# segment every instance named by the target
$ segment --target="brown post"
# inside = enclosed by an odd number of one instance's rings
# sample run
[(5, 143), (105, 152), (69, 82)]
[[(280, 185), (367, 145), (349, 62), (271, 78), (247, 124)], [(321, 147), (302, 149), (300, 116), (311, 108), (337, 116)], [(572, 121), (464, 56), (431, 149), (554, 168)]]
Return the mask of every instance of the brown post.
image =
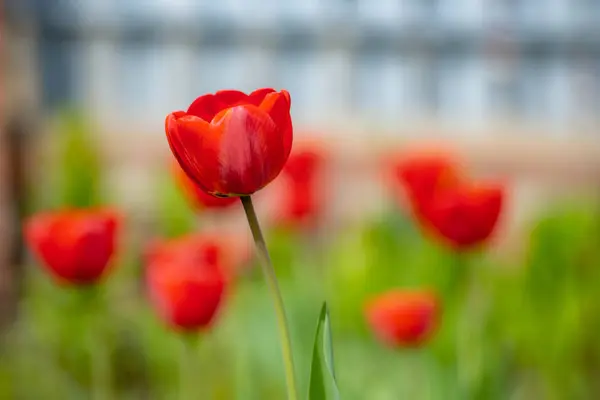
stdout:
[(25, 168), (25, 159), (27, 139), (27, 128), (25, 120), (21, 118), (14, 118), (3, 131), (2, 140), (2, 153), (0, 157), (3, 161), (2, 169), (2, 178), (0, 182), (2, 189), (1, 209), (2, 217), (0, 259), (0, 329), (5, 327), (13, 321), (16, 317), (23, 280), (23, 270), (25, 262), (25, 255), (22, 231), (22, 222), (26, 213), (26, 198), (27, 190)]
[(0, 94), (0, 269), (0, 333), (16, 318), (23, 277), (24, 257), (24, 249), (21, 228), (22, 220), (26, 211), (26, 161), (27, 147), (30, 139), (29, 130), (37, 116), (33, 111), (37, 110), (38, 87), (35, 69), (35, 35), (30, 21), (0, 12), (0, 19)]

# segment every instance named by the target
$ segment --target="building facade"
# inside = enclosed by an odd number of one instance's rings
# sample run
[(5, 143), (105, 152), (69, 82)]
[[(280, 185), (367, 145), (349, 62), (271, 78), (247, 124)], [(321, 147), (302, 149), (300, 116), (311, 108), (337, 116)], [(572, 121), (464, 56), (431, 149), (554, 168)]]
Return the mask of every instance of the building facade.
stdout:
[(84, 105), (103, 121), (134, 120), (142, 125), (153, 126), (170, 110), (183, 108), (198, 94), (224, 88), (250, 89), (263, 86), (285, 87), (293, 94), (295, 118), (308, 123), (352, 117), (375, 118), (383, 125), (391, 126), (418, 119), (433, 119), (463, 126), (485, 124), (497, 119), (542, 122), (556, 126), (568, 126), (575, 121), (596, 120), (600, 110), (600, 1), (588, 0), (171, 0), (30, 0), (28, 10), (37, 22), (38, 50), (45, 106), (51, 108), (68, 103)]

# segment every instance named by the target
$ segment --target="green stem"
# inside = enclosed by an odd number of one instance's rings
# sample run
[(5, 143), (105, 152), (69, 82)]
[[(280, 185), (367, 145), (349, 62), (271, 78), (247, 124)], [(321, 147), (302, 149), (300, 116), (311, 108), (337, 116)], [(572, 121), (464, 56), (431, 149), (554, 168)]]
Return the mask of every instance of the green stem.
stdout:
[(274, 305), (279, 329), (286, 379), (288, 396), (288, 400), (297, 400), (297, 390), (292, 349), (290, 332), (285, 311), (283, 300), (271, 259), (264, 240), (252, 201), (250, 196), (242, 196), (241, 199), (255, 243), (258, 255), (265, 279), (267, 283)]
[(181, 348), (179, 360), (179, 364), (180, 372), (179, 370), (180, 381), (179, 396), (180, 400), (191, 400), (199, 397), (194, 395), (195, 387), (194, 382), (197, 375), (196, 362), (197, 336), (183, 335), (182, 338)]
[(110, 380), (108, 358), (102, 342), (100, 341), (91, 342), (92, 350), (92, 397), (93, 400), (107, 400), (111, 398), (110, 393)]
[(458, 311), (456, 325), (456, 346), (458, 377), (457, 375), (459, 389), (461, 398), (468, 399), (472, 398), (471, 381), (471, 366), (472, 360), (471, 353), (478, 350), (476, 343), (473, 343), (472, 332), (470, 321), (473, 316), (472, 311), (472, 294), (474, 282), (473, 275), (474, 271), (470, 270), (470, 254), (459, 252), (455, 254), (456, 260), (455, 268), (456, 272), (454, 284), (452, 288), (454, 300)]
[(105, 341), (105, 327), (102, 316), (98, 315), (101, 309), (101, 297), (100, 288), (96, 286), (86, 288), (87, 293), (85, 294), (90, 305), (90, 309), (92, 318), (88, 324), (88, 337), (87, 339), (89, 347), (91, 362), (91, 400), (107, 400), (111, 398), (111, 393), (110, 360)]

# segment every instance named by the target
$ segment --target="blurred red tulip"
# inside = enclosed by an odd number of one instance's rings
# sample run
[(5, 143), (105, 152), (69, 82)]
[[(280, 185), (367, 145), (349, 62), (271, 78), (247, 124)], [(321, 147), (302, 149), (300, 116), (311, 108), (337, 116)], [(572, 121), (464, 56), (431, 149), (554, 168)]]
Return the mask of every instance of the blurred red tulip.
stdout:
[(400, 290), (394, 290), (378, 296), (368, 303), (366, 309), (366, 319), (375, 335), (386, 344), (397, 347), (417, 347), (421, 345), (431, 337), (438, 324), (440, 309), (437, 298), (432, 292), (426, 291)]
[(37, 214), (27, 221), (24, 228), (26, 240), (29, 246), (45, 267), (59, 282), (76, 285), (88, 285), (98, 282), (106, 271), (116, 246), (116, 237), (118, 226), (118, 218), (116, 213), (110, 210), (69, 210)]
[(457, 249), (461, 250), (468, 249), (483, 243), (491, 236), (497, 225), (502, 208), (504, 193), (502, 185), (484, 184), (468, 184), (464, 183), (451, 188), (447, 188), (439, 193), (435, 197), (428, 205), (427, 210), (423, 213), (423, 218), (428, 226)]
[(314, 188), (308, 185), (289, 187), (285, 193), (284, 192), (278, 219), (280, 224), (289, 227), (296, 227), (309, 225), (313, 223), (320, 212), (320, 208), (315, 198), (316, 196)]
[(305, 149), (293, 152), (290, 156), (283, 170), (282, 176), (285, 183), (283, 190), (282, 200), (278, 216), (279, 222), (283, 225), (295, 227), (302, 225), (308, 225), (314, 222), (322, 211), (323, 205), (319, 196), (320, 187), (319, 174), (322, 167), (323, 159), (322, 154), (315, 149)]
[(196, 331), (210, 327), (222, 303), (227, 282), (226, 273), (223, 266), (223, 253), (218, 243), (208, 238), (197, 236), (191, 236), (152, 245), (147, 255), (147, 284), (151, 300), (160, 316), (173, 328), (184, 331)]
[(221, 246), (222, 244), (216, 236), (203, 234), (193, 234), (166, 241), (156, 241), (151, 243), (147, 248), (145, 258), (147, 263), (162, 262), (170, 261), (186, 263), (186, 262), (195, 263), (202, 265), (222, 265), (224, 252)]
[(414, 210), (420, 212), (433, 198), (436, 192), (450, 186), (454, 185), (462, 179), (457, 162), (448, 154), (437, 152), (416, 152), (398, 160), (395, 165), (395, 177), (408, 197)]
[(197, 208), (201, 210), (206, 209), (210, 209), (215, 210), (228, 208), (239, 201), (234, 197), (217, 197), (207, 193), (191, 180), (181, 168), (178, 163), (174, 163), (173, 169), (175, 178), (177, 182), (190, 202)]
[(395, 169), (396, 177), (406, 190), (415, 216), (424, 227), (431, 230), (459, 250), (469, 249), (485, 242), (492, 234), (497, 224), (502, 207), (504, 191), (501, 185), (471, 183), (461, 172), (456, 161), (449, 154), (417, 152), (398, 161)]
[(190, 178), (207, 193), (220, 197), (250, 195), (270, 183), (281, 171), (288, 158), (292, 145), (292, 124), (290, 114), (291, 99), (287, 91), (276, 92), (272, 89), (264, 88), (255, 91), (248, 95), (242, 92), (233, 90), (225, 90), (199, 97), (190, 106), (186, 112), (182, 111), (173, 112), (167, 116), (165, 124), (167, 138), (172, 151), (182, 168)]
[(298, 185), (309, 184), (315, 181), (315, 179), (323, 162), (323, 156), (317, 149), (311, 148), (304, 148), (295, 151), (291, 154), (283, 169), (283, 174), (289, 179), (291, 183)]
[(233, 277), (239, 275), (243, 267), (248, 264), (252, 256), (252, 250), (251, 243), (245, 237), (219, 232), (215, 232), (207, 233), (203, 232), (189, 235), (167, 241), (157, 241), (149, 245), (146, 252), (146, 258), (147, 262), (153, 261), (159, 258), (184, 259), (201, 264), (207, 263), (212, 264), (219, 264), (227, 274), (228, 276)]

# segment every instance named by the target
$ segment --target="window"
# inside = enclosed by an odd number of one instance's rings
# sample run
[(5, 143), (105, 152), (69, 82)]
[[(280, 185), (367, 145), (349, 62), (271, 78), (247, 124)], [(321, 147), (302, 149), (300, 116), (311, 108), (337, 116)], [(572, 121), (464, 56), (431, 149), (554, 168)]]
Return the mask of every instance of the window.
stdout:
[(238, 47), (229, 47), (203, 48), (197, 49), (195, 57), (195, 69), (194, 74), (190, 81), (190, 85), (194, 88), (197, 93), (206, 93), (228, 88), (233, 89), (248, 90), (252, 88), (250, 82), (245, 79), (246, 66), (244, 56)]
[(358, 11), (357, 13), (359, 18), (372, 23), (395, 24), (401, 20), (403, 8), (402, 0), (381, 0), (377, 1), (369, 0), (358, 0)]
[(300, 119), (317, 118), (325, 113), (317, 105), (318, 90), (314, 78), (316, 74), (317, 63), (313, 52), (309, 50), (298, 50), (294, 51), (285, 51), (277, 54), (278, 66), (277, 70), (278, 74), (279, 87), (286, 88), (292, 95), (293, 111)]
[(402, 58), (395, 54), (367, 54), (359, 55), (356, 66), (355, 83), (357, 88), (355, 95), (357, 111), (384, 118), (389, 121), (393, 121), (405, 116), (410, 116), (414, 111), (415, 99), (421, 95), (421, 89), (416, 80), (416, 64), (410, 64), (409, 59)]
[(483, 23), (483, 0), (439, 0), (438, 11), (440, 19), (446, 24), (447, 24), (454, 28), (458, 28), (462, 29), (467, 28), (480, 28)]
[(452, 54), (452, 55), (444, 57), (438, 65), (439, 83), (439, 111), (442, 117), (454, 121), (476, 122), (481, 119), (485, 110), (484, 105), (485, 93), (484, 88), (485, 70), (479, 57), (460, 54)]
[(157, 123), (163, 114), (170, 109), (164, 100), (169, 99), (170, 82), (169, 65), (165, 65), (168, 59), (164, 54), (165, 49), (155, 43), (133, 43), (121, 43), (118, 59), (116, 95), (116, 101), (120, 104), (121, 118), (134, 118), (141, 121), (155, 118)]

